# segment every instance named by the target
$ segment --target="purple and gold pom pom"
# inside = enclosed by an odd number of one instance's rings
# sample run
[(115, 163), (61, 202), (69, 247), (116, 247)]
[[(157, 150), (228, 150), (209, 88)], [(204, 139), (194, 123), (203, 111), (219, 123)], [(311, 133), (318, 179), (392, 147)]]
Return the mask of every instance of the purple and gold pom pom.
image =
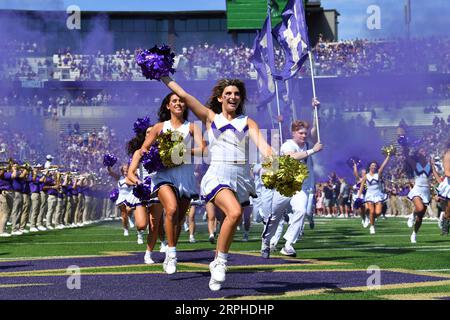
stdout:
[(139, 184), (133, 188), (133, 195), (142, 201), (146, 201), (150, 200), (152, 191), (151, 190), (151, 186), (148, 184), (142, 183), (140, 184)]
[(110, 200), (114, 202), (118, 199), (119, 194), (119, 190), (116, 188), (115, 188), (110, 192), (109, 196)]
[(171, 72), (172, 74), (176, 71), (173, 67), (175, 54), (171, 50), (169, 46), (165, 45), (158, 47), (156, 45), (152, 48), (147, 50), (141, 51), (137, 54), (135, 59), (137, 64), (141, 67), (143, 75), (148, 79), (153, 79), (160, 80), (164, 76), (168, 76)]
[(158, 144), (153, 144), (150, 148), (148, 152), (144, 153), (141, 160), (144, 168), (146, 169), (149, 174), (159, 171), (165, 168), (163, 164), (159, 153)]
[(112, 167), (117, 161), (117, 157), (111, 154), (105, 154), (103, 158), (103, 165), (107, 167)]
[(354, 156), (352, 156), (347, 160), (347, 164), (350, 168), (354, 168), (353, 167), (355, 163), (357, 167), (361, 165), (361, 161), (358, 157)]
[(143, 117), (145, 118), (138, 118), (135, 122), (133, 126), (133, 129), (136, 134), (138, 134), (141, 132), (145, 132), (151, 125), (150, 118), (147, 116)]

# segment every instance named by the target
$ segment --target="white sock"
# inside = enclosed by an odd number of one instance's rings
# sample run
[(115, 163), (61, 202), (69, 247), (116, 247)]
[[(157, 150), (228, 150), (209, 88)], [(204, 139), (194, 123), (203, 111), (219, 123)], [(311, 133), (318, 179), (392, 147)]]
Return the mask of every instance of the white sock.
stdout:
[(152, 253), (152, 251), (146, 250), (145, 255), (149, 257), (151, 257)]
[(223, 253), (219, 251), (217, 257), (218, 260), (222, 260), (221, 261), (226, 263), (228, 258), (228, 253)]
[(210, 238), (215, 236), (214, 235), (212, 232), (209, 236)]
[(168, 247), (167, 254), (169, 257), (174, 258), (176, 257), (176, 247)]

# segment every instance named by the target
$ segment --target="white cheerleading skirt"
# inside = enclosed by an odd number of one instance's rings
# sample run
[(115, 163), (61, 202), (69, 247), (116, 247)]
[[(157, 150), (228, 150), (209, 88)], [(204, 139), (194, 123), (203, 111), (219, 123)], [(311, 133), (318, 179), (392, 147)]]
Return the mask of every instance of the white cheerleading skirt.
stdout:
[(242, 206), (249, 206), (249, 196), (256, 197), (255, 186), (253, 178), (250, 175), (250, 166), (247, 164), (221, 163), (211, 163), (201, 182), (201, 197), (206, 202), (212, 201), (219, 191), (223, 189), (229, 189), (233, 191)]
[(151, 180), (152, 193), (156, 196), (159, 189), (164, 185), (169, 185), (173, 187), (176, 192), (178, 197), (180, 198), (184, 197), (190, 199), (194, 198), (198, 198), (198, 189), (194, 174), (194, 164), (185, 164), (173, 168), (165, 169), (154, 174)]
[(132, 187), (128, 187), (130, 188), (119, 188), (119, 193), (118, 198), (115, 203), (116, 206), (120, 206), (120, 205), (124, 204), (128, 206), (127, 202), (127, 198), (132, 191)]
[(446, 200), (450, 200), (450, 177), (445, 177), (445, 178), (439, 185), (437, 189), (439, 197), (440, 197)]
[(419, 197), (421, 198), (423, 203), (425, 204), (429, 204), (431, 199), (430, 187), (428, 186), (423, 186), (415, 185), (410, 191), (407, 196), (409, 200), (410, 199), (412, 201), (414, 197)]
[(365, 196), (364, 197), (364, 203), (372, 202), (373, 203), (384, 202), (386, 201), (388, 197), (387, 194), (384, 193), (380, 191), (376, 192), (371, 192), (367, 191)]

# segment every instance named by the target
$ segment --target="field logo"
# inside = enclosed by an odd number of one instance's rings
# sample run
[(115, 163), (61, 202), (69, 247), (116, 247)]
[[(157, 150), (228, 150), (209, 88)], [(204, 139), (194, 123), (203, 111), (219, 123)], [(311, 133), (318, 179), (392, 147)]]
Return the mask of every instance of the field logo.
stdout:
[(68, 289), (71, 290), (77, 289), (77, 290), (81, 289), (81, 276), (80, 267), (75, 265), (72, 265), (67, 268), (66, 273), (70, 275), (67, 280), (66, 283)]
[(381, 272), (380, 267), (375, 265), (372, 265), (367, 268), (367, 274), (371, 274), (368, 278), (366, 284), (368, 289), (371, 290), (381, 289)]
[(75, 5), (70, 5), (67, 9), (66, 11), (68, 15), (67, 19), (66, 20), (66, 25), (69, 30), (75, 30), (73, 29), (80, 30), (81, 28), (81, 10), (79, 6)]
[(380, 30), (381, 28), (381, 10), (379, 6), (377, 5), (370, 5), (369, 7), (368, 5), (366, 12), (369, 16), (367, 18), (366, 23), (367, 29), (372, 30)]

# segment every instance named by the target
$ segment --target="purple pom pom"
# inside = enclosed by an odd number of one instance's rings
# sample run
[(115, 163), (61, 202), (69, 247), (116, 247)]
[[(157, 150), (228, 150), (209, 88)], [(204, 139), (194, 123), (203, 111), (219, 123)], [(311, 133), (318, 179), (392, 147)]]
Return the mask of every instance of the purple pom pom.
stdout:
[(149, 185), (151, 185), (151, 178), (152, 177), (148, 176), (144, 179), (144, 184)]
[(151, 186), (148, 184), (142, 183), (140, 184), (139, 184), (133, 188), (133, 195), (142, 201), (146, 201), (150, 200), (152, 191), (151, 190)]
[(361, 160), (357, 157), (355, 156), (351, 156), (347, 161), (347, 165), (352, 169), (355, 162), (358, 168), (361, 164)]
[(154, 172), (159, 171), (165, 168), (163, 164), (159, 154), (158, 146), (157, 144), (153, 144), (150, 148), (148, 152), (143, 154), (141, 161), (142, 161), (143, 166), (147, 171), (150, 174)]
[(117, 161), (117, 157), (111, 154), (105, 154), (103, 158), (103, 165), (107, 167), (112, 167)]
[(354, 203), (354, 209), (358, 209), (362, 207), (363, 207), (364, 202), (363, 199), (359, 198), (357, 198)]
[(109, 195), (110, 200), (114, 202), (118, 199), (119, 194), (119, 190), (116, 188), (112, 190)]
[(403, 135), (399, 136), (399, 137), (397, 141), (399, 145), (404, 147), (408, 146), (409, 142), (408, 143), (408, 138), (406, 136)]
[(133, 128), (134, 132), (137, 134), (139, 134), (141, 132), (145, 132), (151, 125), (150, 118), (147, 116), (143, 117), (145, 118), (138, 118), (135, 122)]
[(163, 76), (168, 76), (171, 72), (172, 74), (176, 71), (171, 67), (173, 66), (175, 54), (169, 49), (171, 48), (166, 45), (159, 47), (155, 45), (153, 48), (139, 52), (136, 56), (135, 60), (142, 70), (143, 75), (148, 79), (154, 79), (159, 80)]

